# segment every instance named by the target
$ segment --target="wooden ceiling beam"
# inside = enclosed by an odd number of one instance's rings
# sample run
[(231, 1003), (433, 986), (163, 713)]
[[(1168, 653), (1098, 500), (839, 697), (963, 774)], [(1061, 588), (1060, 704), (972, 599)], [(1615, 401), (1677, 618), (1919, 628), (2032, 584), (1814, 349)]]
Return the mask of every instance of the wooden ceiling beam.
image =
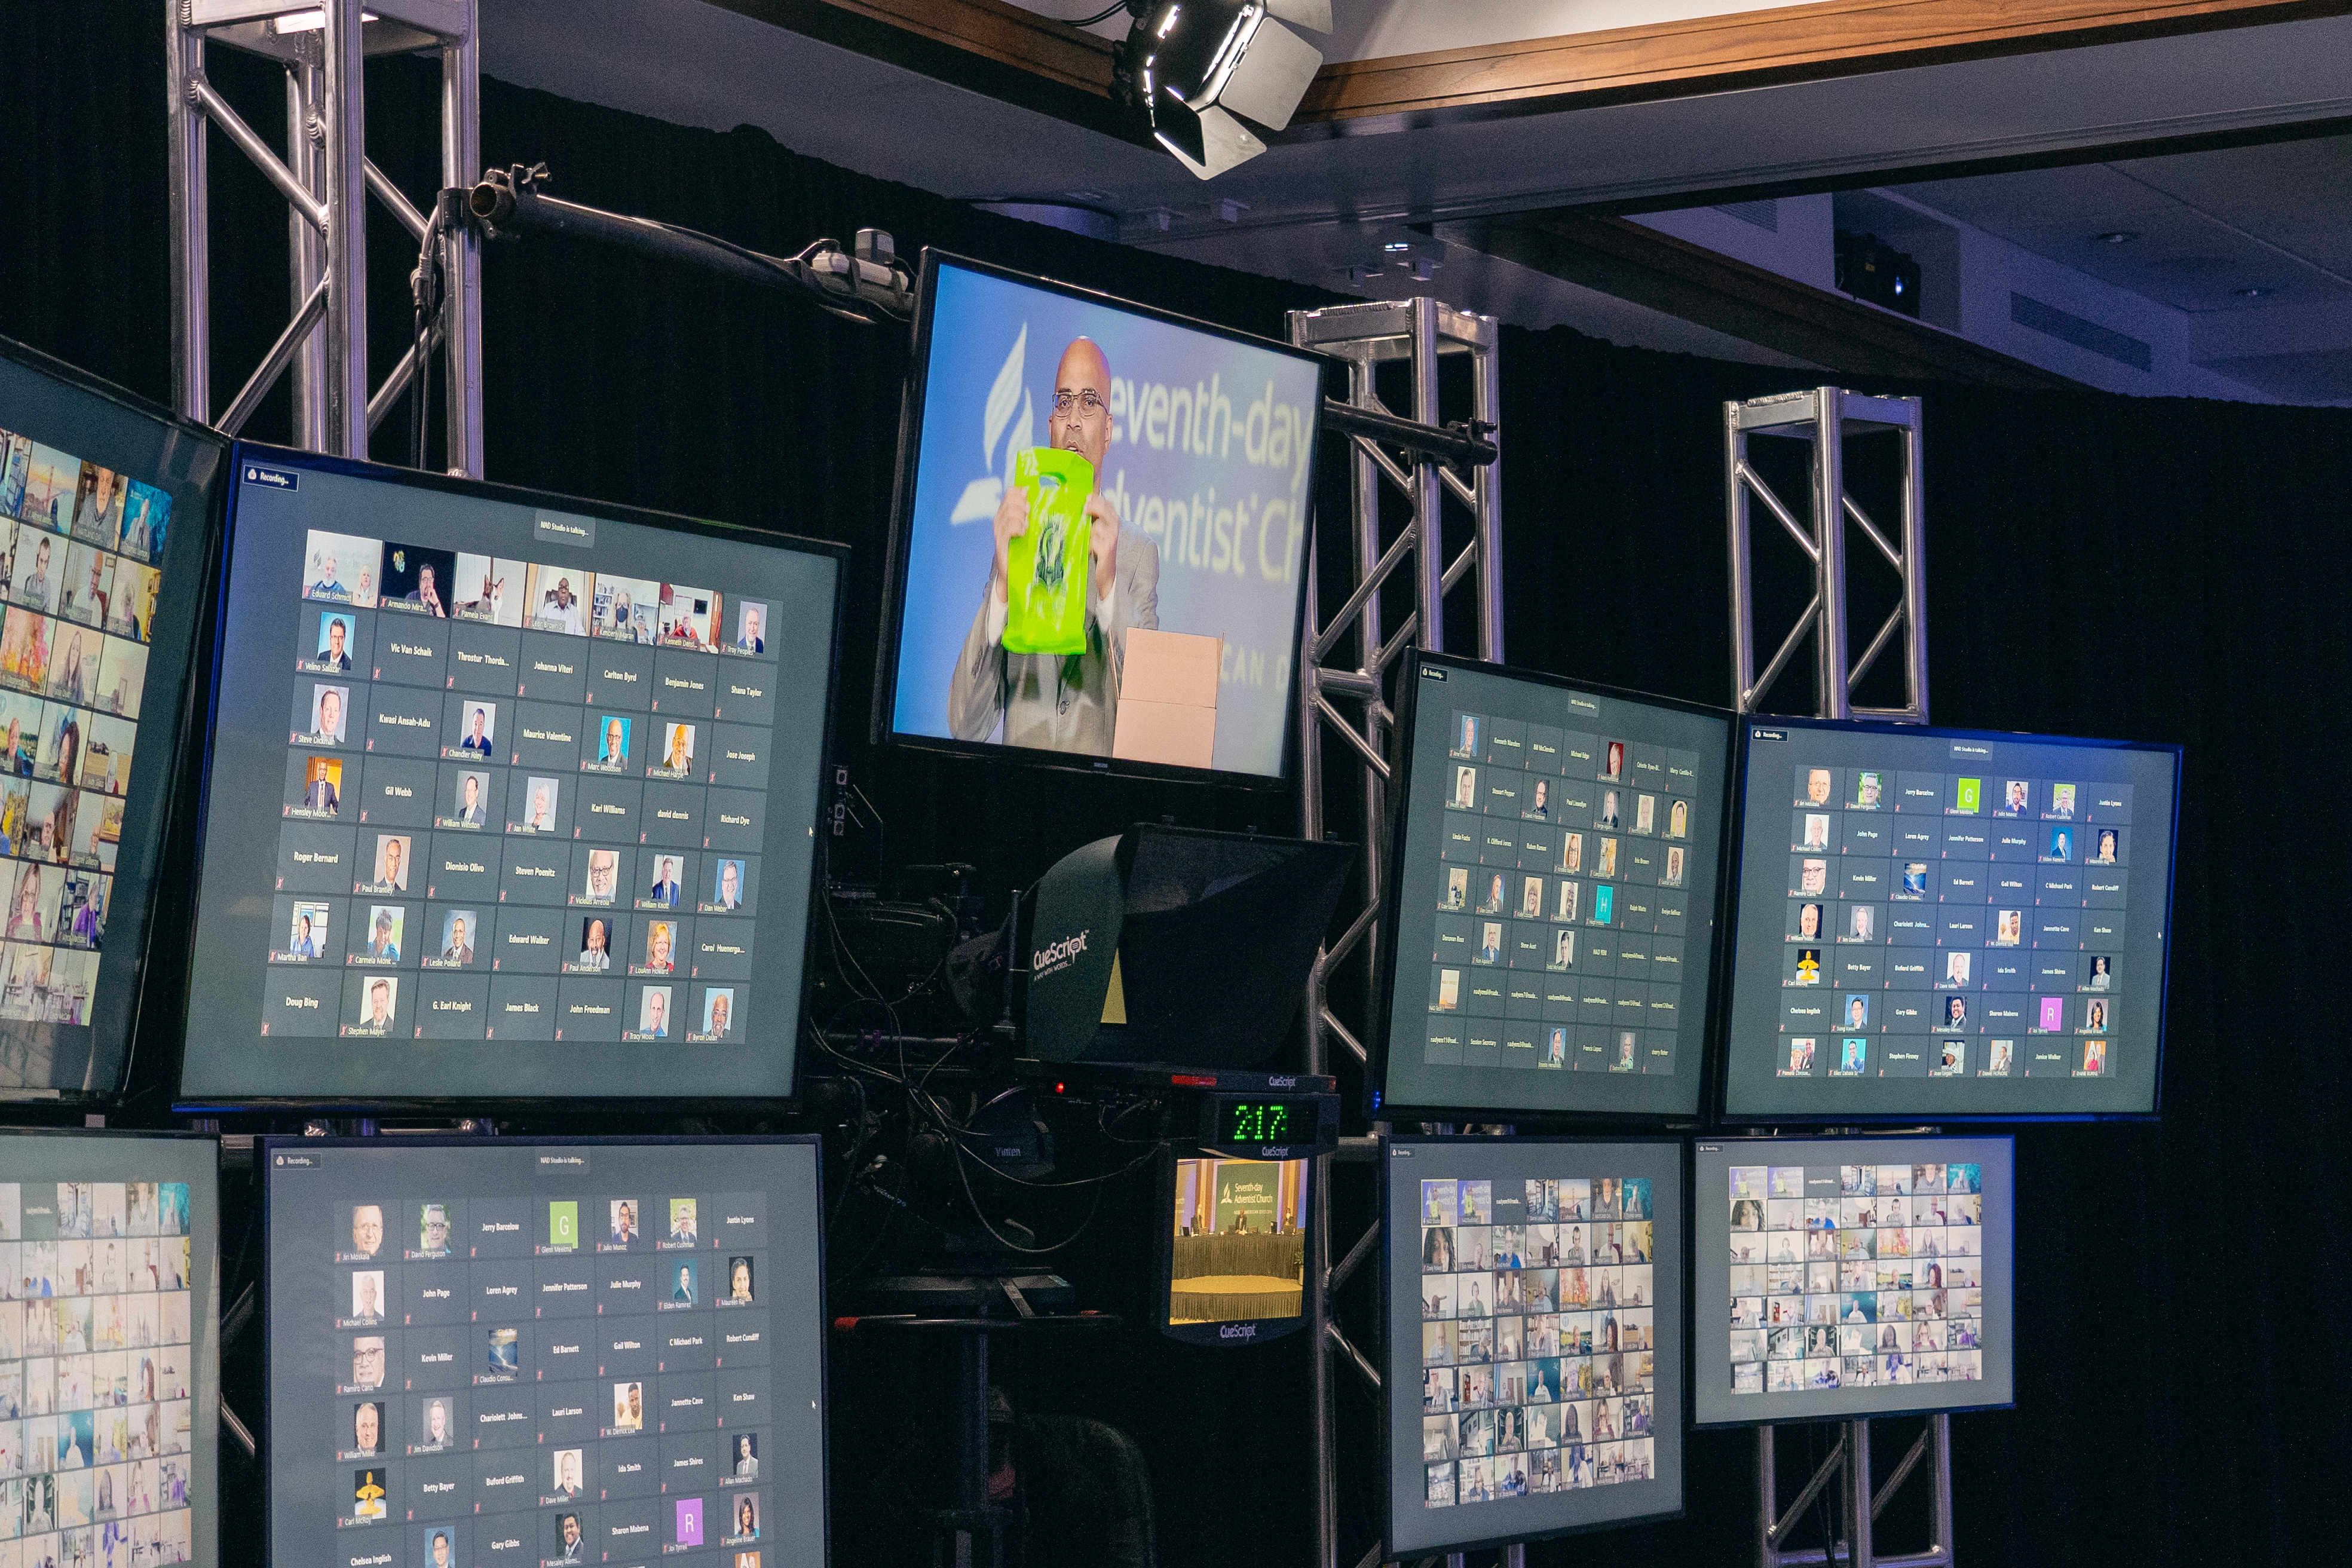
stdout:
[[(2352, 14), (2352, 0), (1818, 0), (1814, 4), (1364, 60), (1326, 63), (1310, 86), (1285, 141), (1680, 97), (1750, 87), (1838, 78), (1896, 68)], [(1102, 37), (1001, 0), (709, 0), (725, 9), (1127, 141), (1145, 141), (1110, 102), (1111, 44)]]
[(1526, 114), (1864, 74), (1897, 68), (2352, 14), (2352, 0), (1822, 0), (1816, 4), (1367, 60), (1327, 63), (1310, 86), (1287, 138), (1363, 132), (1389, 121), (1415, 125)]

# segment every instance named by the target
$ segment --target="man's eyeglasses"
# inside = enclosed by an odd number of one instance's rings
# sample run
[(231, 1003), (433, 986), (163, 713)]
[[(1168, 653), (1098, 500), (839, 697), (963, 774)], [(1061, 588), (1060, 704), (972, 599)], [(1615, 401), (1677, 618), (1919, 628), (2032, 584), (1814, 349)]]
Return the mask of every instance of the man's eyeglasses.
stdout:
[(1077, 392), (1057, 391), (1053, 398), (1053, 409), (1055, 416), (1069, 416), (1075, 405), (1090, 416), (1104, 411), (1106, 405), (1092, 388), (1087, 388)]

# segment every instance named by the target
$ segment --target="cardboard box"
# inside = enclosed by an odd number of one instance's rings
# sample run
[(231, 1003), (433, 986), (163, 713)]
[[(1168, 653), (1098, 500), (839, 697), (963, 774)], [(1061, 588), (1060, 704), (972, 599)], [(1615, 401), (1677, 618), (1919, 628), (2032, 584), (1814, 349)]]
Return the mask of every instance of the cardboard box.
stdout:
[(1222, 666), (1222, 637), (1139, 629), (1128, 631), (1113, 750), (1113, 758), (1202, 768), (1213, 767), (1219, 677)]

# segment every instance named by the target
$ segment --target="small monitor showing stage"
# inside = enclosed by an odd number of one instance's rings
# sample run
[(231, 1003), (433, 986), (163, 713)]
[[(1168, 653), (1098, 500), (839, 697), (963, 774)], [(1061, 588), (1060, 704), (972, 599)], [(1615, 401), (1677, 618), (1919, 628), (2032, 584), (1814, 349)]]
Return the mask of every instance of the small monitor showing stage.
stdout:
[(1402, 783), (1388, 877), (1385, 1044), (1372, 1063), (1381, 1115), (1494, 1113), (1688, 1116), (1698, 1109), (1724, 830), (1732, 716), (1719, 710), (1423, 653), (1404, 675), (1399, 766)]
[(1402, 1137), (1383, 1143), (1388, 1437), (1386, 1554), (1398, 1558), (1451, 1552), (1675, 1514), (1682, 1509), (1683, 1307), (1682, 1145), (1669, 1142)]
[(2178, 747), (1884, 725), (1773, 720), (1744, 723), (1747, 755), (1724, 1079), (1727, 1117), (1736, 1122), (2151, 1115), (2158, 1108), (2179, 760)]
[(1175, 1160), (1164, 1327), (1172, 1337), (1207, 1343), (1255, 1342), (1302, 1326), (1311, 1160), (1261, 1161), (1205, 1156)]
[(2013, 1403), (2012, 1269), (2013, 1145), (2010, 1139), (1890, 1138), (1700, 1141), (1696, 1150), (1693, 1373), (1696, 1424), (1707, 1426), (1820, 1420), (2000, 1406)]

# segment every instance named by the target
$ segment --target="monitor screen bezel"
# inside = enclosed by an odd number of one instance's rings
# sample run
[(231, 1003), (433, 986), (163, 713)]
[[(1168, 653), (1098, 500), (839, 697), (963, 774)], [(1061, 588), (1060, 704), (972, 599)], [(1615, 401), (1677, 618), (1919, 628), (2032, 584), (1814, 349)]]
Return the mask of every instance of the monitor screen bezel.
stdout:
[[(1685, 1421), (1690, 1431), (1729, 1431), (1818, 1421), (1866, 1420), (2013, 1409), (2018, 1405), (2016, 1350), (2017, 1286), (2016, 1277), (2018, 1182), (2015, 1136), (1989, 1129), (1948, 1135), (1930, 1127), (1909, 1136), (1893, 1131), (1863, 1135), (1808, 1131), (1787, 1135), (1742, 1131), (1703, 1135), (1685, 1141), (1685, 1180), (1690, 1205), (1686, 1222), (1685, 1354)], [(1697, 1183), (1699, 1145), (1853, 1145), (1874, 1137), (1907, 1142), (1999, 1142), (2009, 1146), (2011, 1274), (2010, 1282), (2011, 1397), (2007, 1400), (1871, 1411), (1848, 1416), (1827, 1413), (1811, 1415), (1782, 1415), (1724, 1420), (1700, 1420), (1696, 1371), (1698, 1238)]]
[[(2179, 743), (2061, 736), (1856, 720), (1843, 721), (1750, 713), (1739, 715), (1736, 746), (1739, 765), (1734, 794), (1738, 817), (1726, 868), (1726, 917), (1723, 923), (1722, 977), (1712, 1049), (1716, 1091), (1706, 1107), (1710, 1127), (1730, 1137), (1761, 1126), (1954, 1124), (1990, 1125), (2043, 1122), (2147, 1122), (2161, 1120), (2165, 1028), (2168, 1008), (2184, 749)], [(2155, 1067), (2149, 1105), (2146, 1110), (1970, 1111), (1922, 1103), (1911, 1110), (1849, 1110), (1744, 1111), (1732, 1110), (1731, 1047), (1733, 996), (1738, 983), (1738, 917), (1745, 862), (1747, 826), (1745, 809), (1748, 768), (1759, 729), (1794, 728), (1907, 738), (1926, 737), (2168, 754), (2173, 764), (2167, 877), (2161, 930), (2165, 932), (2157, 1009)]]
[[(196, 952), (195, 932), (202, 927), (204, 848), (208, 832), (215, 758), (212, 742), (226, 650), (229, 563), (235, 556), (238, 483), (231, 482), (224, 512), (219, 584), (209, 632), (213, 659), (202, 699), (193, 895), (182, 983), (179, 1055), (172, 1072), (174, 1110), (197, 1113), (242, 1109), (338, 1109), (434, 1111), (462, 1106), (474, 1110), (608, 1110), (646, 1100), (675, 1111), (741, 1110), (744, 1097), (701, 1095), (554, 1096), (441, 1095), (385, 1096), (256, 1095), (190, 1096), (185, 1087), (185, 1037)], [(562, 494), (240, 441), (230, 456), (239, 470), (247, 459), (505, 504), (569, 511), (627, 524), (826, 557), (835, 563), (833, 622), (825, 675), (825, 712), (817, 761), (820, 799), (834, 755), (834, 727), (838, 718), (840, 646), (851, 551), (845, 544)], [(785, 1094), (756, 1098), (763, 1108), (793, 1108), (802, 1102), (804, 1064), (800, 1060), (800, 1025), (813, 981), (808, 936), (819, 929), (824, 911), (823, 837), (810, 865), (800, 994), (792, 1000), (792, 1085)]]
[[(273, 1152), (338, 1149), (379, 1152), (452, 1148), (467, 1150), (520, 1148), (676, 1145), (813, 1145), (818, 1212), (823, 1215), (824, 1153), (820, 1134), (669, 1134), (636, 1136), (599, 1134), (567, 1137), (540, 1134), (494, 1137), (457, 1133), (403, 1134), (396, 1137), (311, 1137), (297, 1135), (265, 1135), (255, 1140), (257, 1218), (261, 1245), (256, 1295), (265, 1335), (260, 1384), (263, 1435), (270, 1433), (271, 1380), (267, 1349), (271, 1314), (271, 1158)], [(818, 1226), (815, 1236), (819, 1289), (818, 1379), (824, 1418), (819, 1420), (820, 1469), (825, 1483), (820, 1489), (824, 1561), (830, 1561), (831, 1527), (829, 1314), (825, 1303), (825, 1227)], [(265, 1553), (274, 1534), (273, 1468), (268, 1456), (257, 1454)]]
[[(1440, 1555), (1465, 1553), (1523, 1542), (1544, 1541), (1681, 1519), (1689, 1511), (1688, 1446), (1683, 1439), (1690, 1428), (1693, 1391), (1691, 1373), (1692, 1215), (1688, 1204), (1693, 1171), (1692, 1143), (1688, 1138), (1659, 1136), (1654, 1129), (1641, 1128), (1619, 1135), (1598, 1131), (1519, 1136), (1381, 1133), (1375, 1152), (1381, 1173), (1379, 1189), (1381, 1235), (1386, 1239), (1401, 1236), (1387, 1173), (1398, 1149), (1555, 1146), (1650, 1145), (1671, 1151), (1683, 1189), (1674, 1214), (1684, 1233), (1675, 1250), (1682, 1268), (1680, 1310), (1674, 1315), (1674, 1331), (1680, 1335), (1682, 1385), (1674, 1418), (1683, 1459), (1681, 1501), (1672, 1510), (1561, 1527), (1530, 1535), (1513, 1533), (1460, 1542), (1438, 1549)], [(1384, 1386), (1380, 1394), (1379, 1528), (1386, 1549), (1396, 1502), (1391, 1468), (1391, 1392)], [(1380, 1273), (1380, 1311), (1383, 1332), (1392, 1321), (1391, 1280), (1383, 1246)], [(1393, 1346), (1388, 1365), (1381, 1370), (1384, 1379), (1395, 1375)], [(1430, 1555), (1424, 1549), (1413, 1548), (1415, 1555)]]
[[(1456, 1122), (1507, 1120), (1514, 1123), (1579, 1131), (1604, 1126), (1698, 1128), (1716, 1098), (1714, 1038), (1727, 988), (1721, 984), (1727, 931), (1732, 815), (1740, 789), (1740, 716), (1728, 710), (1592, 681), (1423, 649), (1412, 649), (1402, 665), (1391, 759), (1390, 821), (1385, 833), (1388, 874), (1380, 903), (1380, 928), (1389, 938), (1381, 960), (1376, 1016), (1369, 1033), (1364, 1099), (1369, 1120)], [(1726, 727), (1725, 788), (1717, 830), (1717, 865), (1711, 932), (1706, 948), (1707, 999), (1693, 1054), (1696, 1092), (1690, 1110), (1535, 1109), (1392, 1100), (1387, 1097), (1391, 1027), (1400, 960), (1396, 941), (1405, 879), (1402, 875), (1411, 816), (1412, 771), (1404, 751), (1414, 732), (1424, 668), (1468, 671), (1725, 721)]]
[[(164, 625), (167, 604), (178, 624), (180, 645), (168, 659), (153, 657), (167, 651), (152, 637), (140, 725), (156, 723), (159, 742), (147, 776), (157, 797), (148, 827), (149, 851), (137, 946), (116, 948), (114, 956), (125, 963), (130, 994), (118, 1069), (111, 1079), (75, 1089), (49, 1087), (12, 1091), (9, 1098), (37, 1103), (84, 1105), (119, 1103), (127, 1091), (142, 1035), (162, 1027), (179, 1035), (180, 1019), (163, 1017), (151, 987), (159, 973), (175, 979), (169, 959), (174, 946), (186, 950), (194, 927), (165, 933), (158, 930), (168, 851), (174, 835), (184, 827), (182, 784), (201, 731), (192, 717), (204, 699), (196, 692), (196, 660), (210, 631), (209, 613), (215, 597), (234, 443), (221, 433), (16, 340), (0, 335), (0, 356), (25, 370), (111, 404), (131, 416), (153, 422), (180, 437), (213, 449), (216, 453), (213, 479), (199, 489), (203, 503), (171, 523), (178, 540), (167, 543), (155, 623)], [(169, 712), (148, 708), (159, 674), (177, 681)], [(142, 757), (134, 757), (134, 771), (143, 771)]]
[[(914, 537), (913, 509), (940, 268), (951, 267), (1153, 321), (1277, 353), (1317, 366), (1324, 396), (1338, 362), (1316, 352), (1036, 275), (929, 247), (920, 255), (918, 300), (901, 406), (869, 730), (871, 744), (1034, 768), (1047, 768), (1096, 775), (1206, 784), (1260, 792), (1287, 789), (1296, 773), (1299, 722), (1295, 703), (1287, 703), (1280, 772), (1271, 774), (1090, 756), (987, 742), (968, 742), (901, 731), (896, 725), (896, 698), (910, 553)], [(1314, 567), (1315, 475), (1325, 451), (1319, 419), (1315, 427), (1318, 446), (1309, 470), (1298, 584), (1292, 613), (1292, 669), (1312, 629), (1306, 626), (1307, 587)]]

